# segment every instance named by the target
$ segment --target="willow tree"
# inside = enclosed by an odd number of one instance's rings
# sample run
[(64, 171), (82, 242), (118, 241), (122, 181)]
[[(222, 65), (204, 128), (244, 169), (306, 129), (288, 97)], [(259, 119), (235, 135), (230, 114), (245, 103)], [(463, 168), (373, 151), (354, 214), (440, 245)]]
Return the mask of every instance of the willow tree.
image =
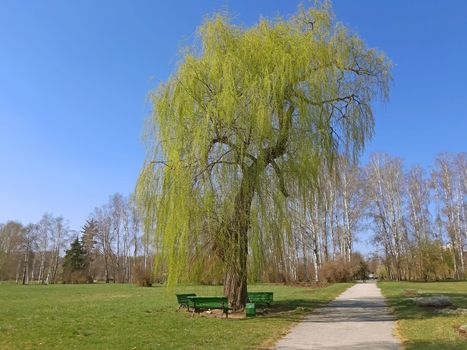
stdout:
[(288, 19), (261, 20), (254, 26), (247, 28), (234, 25), (222, 14), (207, 19), (198, 31), (198, 40), (184, 52), (176, 72), (152, 94), (153, 112), (146, 126), (147, 156), (138, 180), (136, 194), (147, 228), (154, 228), (161, 258), (168, 267), (168, 282), (173, 283), (181, 279), (193, 264), (194, 259), (215, 255), (222, 264), (224, 273), (224, 291), (234, 309), (240, 309), (245, 305), (247, 289), (247, 259), (253, 241), (258, 245), (267, 234), (286, 233), (289, 228), (287, 210), (287, 197), (292, 189), (295, 195), (302, 198), (313, 185), (320, 166), (331, 163), (342, 150), (354, 156), (360, 152), (373, 129), (372, 99), (387, 96), (390, 64), (384, 55), (373, 49), (366, 48), (362, 40), (339, 23), (335, 23), (329, 5), (325, 3), (316, 8), (302, 9)]

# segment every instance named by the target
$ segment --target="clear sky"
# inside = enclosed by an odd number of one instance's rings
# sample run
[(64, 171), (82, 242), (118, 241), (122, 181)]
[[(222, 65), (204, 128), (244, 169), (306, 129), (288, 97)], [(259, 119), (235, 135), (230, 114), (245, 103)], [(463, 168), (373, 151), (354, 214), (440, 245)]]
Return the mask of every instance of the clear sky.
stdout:
[[(129, 194), (133, 189), (144, 155), (144, 149), (141, 139), (143, 121), (150, 109), (146, 95), (161, 80), (165, 80), (176, 66), (178, 49), (191, 42), (195, 31), (205, 15), (221, 10), (229, 10), (237, 24), (252, 25), (262, 16), (271, 17), (290, 14), (296, 11), (299, 1), (246, 0), (200, 1), (60, 1), (30, 1), (2, 0), (0, 4), (0, 222), (15, 219), (25, 223), (38, 221), (45, 211), (68, 218), (73, 229), (79, 229), (94, 207), (103, 204), (111, 193)], [(335, 0), (333, 6), (338, 19), (355, 31), (371, 46), (384, 51), (394, 62), (394, 79), (389, 103), (376, 105), (376, 135), (366, 150), (363, 160), (373, 151), (384, 151), (404, 158), (408, 164), (418, 163), (428, 168), (437, 153), (467, 151), (467, 1), (413, 1)]]

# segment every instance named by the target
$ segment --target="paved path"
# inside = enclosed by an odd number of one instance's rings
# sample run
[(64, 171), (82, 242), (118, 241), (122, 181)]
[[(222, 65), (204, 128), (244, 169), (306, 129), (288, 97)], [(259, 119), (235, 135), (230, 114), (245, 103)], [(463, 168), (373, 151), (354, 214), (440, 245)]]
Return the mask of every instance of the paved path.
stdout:
[(317, 349), (356, 349), (361, 350), (366, 349), (370, 350), (383, 349), (401, 349), (401, 344), (399, 339), (393, 335), (395, 324), (394, 320), (385, 304), (384, 299), (379, 289), (374, 282), (356, 284), (347, 290), (325, 307), (318, 309), (295, 327), (291, 329), (290, 333), (277, 344), (276, 350)]

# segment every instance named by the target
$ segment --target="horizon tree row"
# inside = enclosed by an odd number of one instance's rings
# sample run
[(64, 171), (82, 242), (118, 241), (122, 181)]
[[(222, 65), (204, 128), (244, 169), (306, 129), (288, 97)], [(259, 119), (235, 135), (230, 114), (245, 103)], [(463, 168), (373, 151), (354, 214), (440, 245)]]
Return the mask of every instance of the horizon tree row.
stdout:
[(384, 271), (380, 271), (386, 278), (398, 280), (430, 280), (451, 278), (462, 279), (466, 278), (465, 265), (467, 254), (467, 153), (445, 154), (437, 155), (430, 173), (425, 172), (420, 166), (414, 166), (404, 172), (403, 162), (400, 158), (382, 154), (373, 155), (365, 169), (366, 183), (365, 190), (368, 198), (367, 217), (374, 235), (374, 241), (382, 250)]
[[(14, 280), (18, 283), (26, 284), (33, 283), (53, 284), (60, 281), (67, 282), (89, 282), (98, 281), (126, 283), (135, 281), (143, 276), (151, 275), (154, 253), (153, 244), (149, 235), (143, 233), (140, 226), (140, 219), (130, 198), (117, 193), (112, 195), (106, 204), (95, 208), (82, 228), (80, 232), (70, 229), (69, 225), (65, 219), (60, 216), (56, 217), (51, 214), (44, 214), (40, 221), (34, 224), (23, 225), (16, 221), (9, 221), (4, 224), (0, 224), (0, 280)], [(77, 248), (76, 243), (83, 247), (83, 265), (79, 271), (65, 271), (63, 264), (66, 251)]]
[[(359, 167), (342, 157), (330, 167), (324, 164), (320, 169), (316, 187), (311, 187), (306, 196), (291, 193), (288, 199), (287, 212), (288, 218), (282, 232), (273, 233), (279, 229), (279, 225), (260, 225), (260, 229), (253, 235), (249, 250), (260, 250), (254, 255), (261, 258), (253, 263), (251, 255), (249, 267), (252, 280), (293, 282), (300, 281), (344, 281), (353, 277), (362, 259), (355, 254), (353, 244), (362, 232), (370, 233), (375, 252), (365, 260), (372, 266), (370, 270), (381, 278), (396, 280), (421, 280), (464, 279), (467, 254), (467, 153), (441, 154), (436, 157), (433, 168), (425, 170), (418, 166), (414, 166), (405, 171), (402, 159), (384, 153), (372, 154), (367, 165)], [(259, 212), (253, 207), (253, 218), (273, 215), (273, 211)], [(273, 232), (272, 237), (265, 231)]]
[[(291, 191), (287, 204), (288, 225), (275, 224), (271, 217), (275, 212), (272, 200), (262, 209), (253, 202), (251, 219), (257, 221), (257, 229), (253, 231), (249, 244), (248, 267), (251, 281), (264, 282), (280, 282), (341, 281), (350, 279), (357, 273), (363, 258), (352, 248), (361, 231), (371, 232), (375, 251), (371, 259), (366, 259), (371, 272), (377, 273), (379, 277), (396, 280), (440, 280), (448, 278), (464, 279), (467, 250), (467, 153), (439, 154), (430, 171), (414, 166), (406, 170), (400, 158), (381, 153), (372, 155), (364, 168), (352, 165), (343, 157), (331, 167), (321, 166), (317, 184), (303, 197)], [(38, 223), (24, 226), (14, 220), (0, 225), (0, 280), (15, 280), (18, 284), (98, 281), (128, 283), (152, 274), (157, 251), (153, 233), (156, 223), (145, 227), (141, 224), (136, 208), (129, 198), (116, 193), (102, 206), (94, 209), (80, 232), (72, 230), (63, 217), (44, 214)], [(205, 232), (193, 246), (187, 268), (189, 281), (205, 283), (222, 283), (223, 273), (221, 262), (211, 252), (210, 232)], [(66, 253), (70, 244), (78, 241), (83, 250), (83, 267), (77, 272), (67, 271), (64, 267)], [(167, 263), (160, 262), (155, 277), (165, 283), (167, 276)], [(263, 196), (271, 195), (273, 188)], [(271, 187), (280, 185), (272, 182)]]
[[(252, 224), (248, 246), (248, 260), (249, 282), (327, 282), (347, 281), (359, 274), (362, 262), (369, 266), (369, 271), (384, 279), (401, 280), (421, 280), (464, 279), (467, 254), (467, 153), (441, 154), (435, 158), (433, 168), (425, 169), (415, 165), (406, 170), (401, 159), (384, 153), (372, 154), (366, 166), (358, 166), (342, 156), (331, 165), (323, 164), (320, 168), (315, 186), (311, 186), (305, 194), (300, 194), (290, 187), (284, 211), (278, 213), (272, 198), (279, 183), (273, 181), (261, 192), (263, 206), (253, 199), (251, 211)], [(207, 225), (203, 225), (198, 238), (190, 242), (186, 266), (181, 268), (187, 273), (178, 282), (224, 283), (222, 263), (212, 252), (216, 247)], [(375, 251), (365, 259), (352, 246), (362, 233), (369, 234)], [(168, 270), (167, 263), (161, 262), (157, 267), (156, 274), (160, 280), (165, 280)]]

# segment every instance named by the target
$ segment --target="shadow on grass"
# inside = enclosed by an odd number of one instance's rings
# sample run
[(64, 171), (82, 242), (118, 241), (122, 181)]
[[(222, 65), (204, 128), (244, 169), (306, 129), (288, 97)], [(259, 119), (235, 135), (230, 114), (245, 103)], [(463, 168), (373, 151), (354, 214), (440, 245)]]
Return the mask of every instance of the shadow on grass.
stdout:
[[(374, 349), (383, 350), (398, 350), (400, 349), (399, 345), (392, 342), (382, 341), (375, 342), (353, 343), (352, 342), (351, 346), (344, 346), (341, 348), (356, 350), (376, 350)], [(340, 348), (337, 346), (329, 345), (319, 346), (319, 350), (335, 350)], [(289, 350), (293, 348), (287, 346), (283, 347), (280, 346), (275, 349), (280, 350)], [(297, 348), (292, 349), (309, 349), (307, 348)]]
[[(330, 304), (323, 302), (317, 302), (313, 303), (308, 301), (298, 300), (297, 302), (291, 301), (286, 301), (281, 311), (280, 307), (276, 314), (272, 311), (271, 317), (287, 318), (287, 314), (292, 314), (297, 313), (297, 318), (306, 314), (310, 314), (314, 309), (321, 308), (319, 312), (319, 316), (311, 319), (306, 319), (305, 322), (322, 323), (357, 322), (381, 322), (394, 321), (394, 317), (388, 310), (387, 306), (381, 298), (364, 298), (366, 299), (335, 300)], [(296, 317), (292, 316), (293, 320)]]
[(273, 305), (269, 308), (270, 312), (280, 312), (294, 310), (298, 308), (306, 308), (311, 310), (317, 308), (322, 307), (328, 304), (328, 301), (317, 300), (301, 299), (293, 299), (287, 300), (275, 301)]
[(459, 350), (467, 348), (467, 339), (462, 339), (455, 341), (423, 341), (417, 340), (419, 341), (409, 341), (403, 344), (407, 350)]
[[(414, 341), (412, 342), (408, 342), (404, 344), (404, 349), (411, 350), (461, 350), (466, 349), (466, 343), (461, 341), (448, 342), (436, 341)], [(371, 350), (375, 349), (386, 350), (384, 349), (391, 350), (400, 349), (399, 345), (389, 342), (367, 342), (363, 343), (358, 343), (352, 344), (351, 350)], [(336, 349), (335, 345), (328, 347), (322, 347), (319, 349)]]
[(293, 299), (288, 300), (284, 300), (276, 301), (270, 307), (266, 308), (258, 307), (258, 317), (273, 318), (277, 318), (286, 320), (294, 322), (301, 321), (305, 315), (312, 313), (315, 309), (320, 308), (326, 306), (329, 302), (325, 301), (304, 299)]

